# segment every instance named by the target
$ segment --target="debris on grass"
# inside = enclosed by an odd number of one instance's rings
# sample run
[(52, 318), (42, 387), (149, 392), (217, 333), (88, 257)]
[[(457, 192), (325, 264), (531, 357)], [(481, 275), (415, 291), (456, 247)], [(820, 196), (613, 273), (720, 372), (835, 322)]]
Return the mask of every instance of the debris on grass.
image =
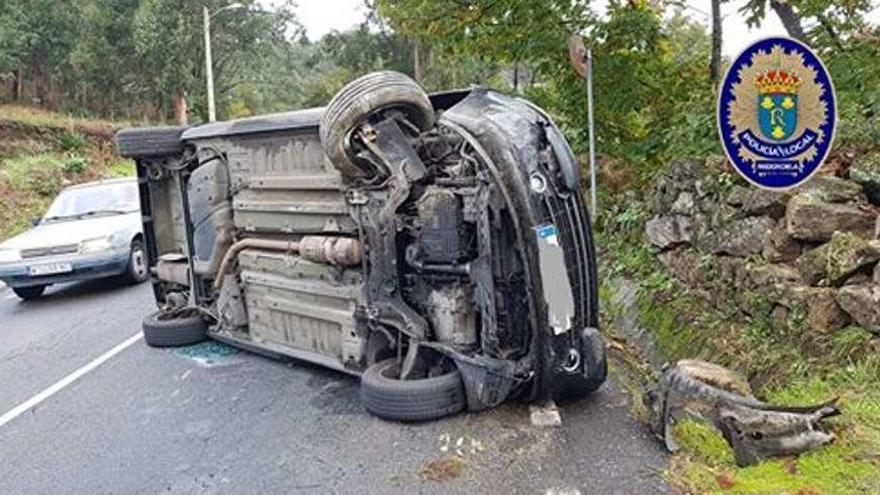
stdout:
[(647, 398), (653, 412), (652, 427), (669, 451), (675, 452), (680, 449), (671, 428), (682, 418), (702, 419), (716, 427), (730, 446), (737, 465), (741, 467), (756, 464), (769, 458), (799, 454), (829, 444), (835, 437), (821, 422), (827, 418), (839, 415), (841, 411), (835, 406), (836, 399), (815, 406), (799, 407), (776, 406), (755, 399), (745, 379), (736, 373), (723, 367), (699, 360), (681, 360), (673, 366), (667, 366), (657, 387), (649, 391)]

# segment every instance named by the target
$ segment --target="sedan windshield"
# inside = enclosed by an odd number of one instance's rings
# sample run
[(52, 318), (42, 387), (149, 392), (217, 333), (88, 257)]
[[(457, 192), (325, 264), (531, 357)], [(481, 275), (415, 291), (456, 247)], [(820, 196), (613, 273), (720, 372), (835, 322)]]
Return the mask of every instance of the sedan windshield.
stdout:
[(139, 210), (137, 182), (130, 182), (121, 182), (68, 189), (61, 192), (51, 205), (45, 217), (45, 221), (51, 221), (97, 215), (104, 215), (128, 213)]

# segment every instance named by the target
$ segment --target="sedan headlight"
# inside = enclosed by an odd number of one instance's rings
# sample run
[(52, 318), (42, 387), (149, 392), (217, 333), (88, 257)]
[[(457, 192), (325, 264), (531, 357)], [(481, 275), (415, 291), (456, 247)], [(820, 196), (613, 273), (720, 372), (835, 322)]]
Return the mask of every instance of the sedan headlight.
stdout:
[(17, 249), (0, 249), (0, 263), (7, 263), (16, 262), (21, 260), (20, 251)]
[(108, 251), (113, 249), (114, 247), (111, 237), (104, 237), (100, 238), (90, 239), (81, 242), (79, 250), (80, 254), (85, 254)]

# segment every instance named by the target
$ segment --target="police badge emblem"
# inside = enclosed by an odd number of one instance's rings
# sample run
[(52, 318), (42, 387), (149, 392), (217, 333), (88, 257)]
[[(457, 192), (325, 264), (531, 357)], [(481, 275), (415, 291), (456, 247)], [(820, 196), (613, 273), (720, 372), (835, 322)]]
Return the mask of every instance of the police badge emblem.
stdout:
[(807, 180), (818, 170), (830, 151), (836, 125), (836, 104), (831, 77), (821, 61), (807, 46), (797, 40), (777, 37), (760, 40), (747, 48), (735, 59), (724, 78), (719, 94), (717, 114), (719, 133), (727, 156), (739, 173), (750, 182), (764, 188), (780, 190), (796, 186)]

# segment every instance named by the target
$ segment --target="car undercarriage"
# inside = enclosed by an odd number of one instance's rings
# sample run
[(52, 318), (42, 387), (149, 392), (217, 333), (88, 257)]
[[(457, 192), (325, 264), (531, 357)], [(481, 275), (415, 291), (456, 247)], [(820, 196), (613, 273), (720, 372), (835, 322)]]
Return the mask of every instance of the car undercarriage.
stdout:
[(148, 344), (181, 346), (207, 336), (263, 354), (292, 357), (360, 376), (366, 410), (389, 420), (428, 420), (461, 411), (486, 409), (512, 398), (533, 401), (580, 398), (601, 386), (606, 376), (605, 348), (599, 331), (595, 256), (589, 218), (581, 196), (578, 166), (561, 133), (545, 113), (528, 102), (482, 88), (428, 95), (414, 82), (397, 72), (378, 72), (357, 79), (341, 90), (327, 107), (187, 128), (129, 129), (116, 136), (122, 154), (137, 160), (145, 238), (159, 311), (143, 324)]

